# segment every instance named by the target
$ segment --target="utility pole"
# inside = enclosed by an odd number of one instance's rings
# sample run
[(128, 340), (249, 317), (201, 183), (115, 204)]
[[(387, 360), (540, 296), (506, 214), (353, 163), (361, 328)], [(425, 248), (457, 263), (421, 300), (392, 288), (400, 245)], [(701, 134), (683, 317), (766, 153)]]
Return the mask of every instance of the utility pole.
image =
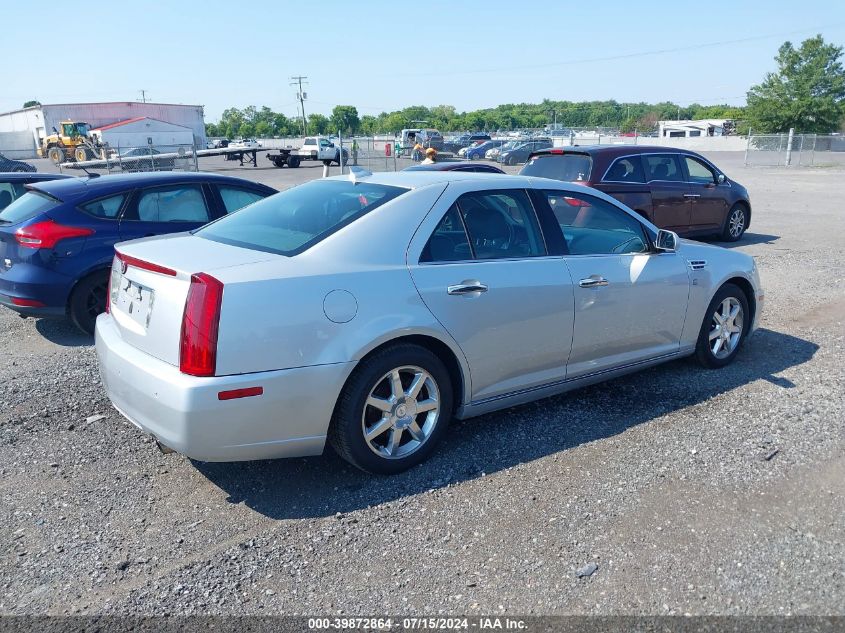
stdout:
[[(303, 135), (307, 135), (307, 119), (304, 108), (304, 101), (307, 97), (307, 94), (303, 92), (302, 87), (303, 81), (308, 79), (306, 76), (296, 76), (290, 77), (291, 81), (290, 86), (298, 86), (297, 98), (300, 102), (302, 115), (303, 127)], [(306, 85), (309, 82), (305, 81)]]
[(143, 89), (142, 88), (139, 92), (141, 93), (141, 101), (144, 103), (146, 103), (146, 91)]

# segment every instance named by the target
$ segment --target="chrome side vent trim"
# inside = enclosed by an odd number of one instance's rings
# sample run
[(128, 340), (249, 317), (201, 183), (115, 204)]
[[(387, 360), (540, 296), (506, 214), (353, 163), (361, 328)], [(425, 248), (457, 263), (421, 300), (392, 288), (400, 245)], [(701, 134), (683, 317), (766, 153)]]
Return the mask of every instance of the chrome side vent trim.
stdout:
[(707, 260), (691, 260), (687, 262), (689, 266), (692, 270), (700, 270), (704, 269), (707, 265)]

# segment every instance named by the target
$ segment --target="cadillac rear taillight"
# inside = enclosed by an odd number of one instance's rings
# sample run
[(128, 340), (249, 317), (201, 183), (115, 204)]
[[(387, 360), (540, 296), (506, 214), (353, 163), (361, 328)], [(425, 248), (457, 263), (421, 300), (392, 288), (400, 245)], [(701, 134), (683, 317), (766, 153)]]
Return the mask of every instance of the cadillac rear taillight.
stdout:
[(94, 230), (87, 228), (62, 225), (52, 220), (45, 220), (16, 230), (14, 235), (17, 242), (24, 247), (36, 249), (46, 248), (51, 249), (61, 240), (76, 237), (85, 237), (94, 234)]
[(192, 274), (182, 322), (180, 345), (180, 371), (185, 374), (196, 376), (214, 376), (216, 372), (216, 358), (219, 324), (223, 292), (223, 283), (206, 273)]

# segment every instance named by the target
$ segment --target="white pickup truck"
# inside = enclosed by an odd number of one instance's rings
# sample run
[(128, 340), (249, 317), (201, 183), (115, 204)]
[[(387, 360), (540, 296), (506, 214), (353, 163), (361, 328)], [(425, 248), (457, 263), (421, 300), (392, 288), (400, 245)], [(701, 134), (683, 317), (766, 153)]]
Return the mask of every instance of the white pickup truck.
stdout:
[[(333, 162), (340, 164), (340, 149), (326, 137), (317, 136), (315, 137), (306, 137), (302, 146), (298, 151), (299, 156), (304, 159), (321, 160), (327, 165)], [(344, 147), (343, 152), (343, 159), (345, 163), (348, 159), (348, 152)]]

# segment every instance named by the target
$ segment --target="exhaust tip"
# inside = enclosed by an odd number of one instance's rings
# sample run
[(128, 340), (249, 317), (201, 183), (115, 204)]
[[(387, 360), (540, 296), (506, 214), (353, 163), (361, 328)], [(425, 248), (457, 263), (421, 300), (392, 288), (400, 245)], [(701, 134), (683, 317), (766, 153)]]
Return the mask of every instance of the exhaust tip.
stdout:
[(161, 453), (167, 455), (175, 452), (175, 450), (164, 444), (160, 440), (156, 439), (155, 442), (157, 447)]

